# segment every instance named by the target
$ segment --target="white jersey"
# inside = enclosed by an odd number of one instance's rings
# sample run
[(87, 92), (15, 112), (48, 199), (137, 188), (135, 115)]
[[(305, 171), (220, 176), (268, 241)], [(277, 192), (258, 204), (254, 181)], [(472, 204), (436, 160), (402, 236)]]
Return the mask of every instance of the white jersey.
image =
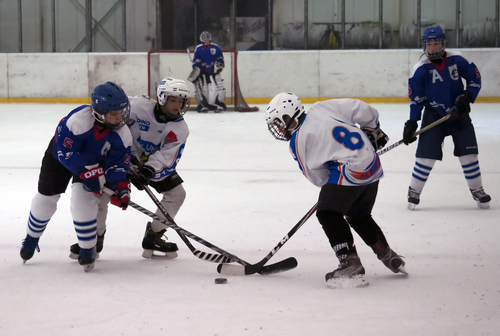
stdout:
[(377, 181), (384, 175), (379, 158), (370, 141), (361, 129), (372, 130), (377, 127), (379, 114), (377, 110), (369, 105), (357, 99), (332, 99), (332, 100), (316, 102), (309, 110), (299, 128), (293, 133), (290, 142), (290, 151), (305, 176), (310, 182), (319, 187), (329, 183), (350, 186), (365, 185)]
[(157, 102), (146, 96), (136, 96), (134, 97), (129, 97), (131, 107), (129, 127), (133, 138), (132, 152), (132, 156), (140, 160), (147, 156), (147, 165), (155, 169), (156, 174), (151, 180), (157, 182), (163, 180), (174, 171), (182, 155), (189, 132), (188, 127), (183, 117), (174, 121), (161, 122), (156, 119), (153, 112)]

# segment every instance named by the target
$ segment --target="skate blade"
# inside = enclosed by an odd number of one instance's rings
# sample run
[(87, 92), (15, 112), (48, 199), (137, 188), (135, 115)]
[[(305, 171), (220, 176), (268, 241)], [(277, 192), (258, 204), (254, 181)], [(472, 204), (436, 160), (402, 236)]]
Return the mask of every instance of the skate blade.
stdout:
[[(74, 253), (70, 252), (69, 258), (76, 260), (78, 260), (79, 255)], [(95, 258), (96, 260), (99, 259), (99, 253), (96, 253)]]
[(93, 270), (95, 265), (96, 264), (92, 263), (90, 264), (82, 265), (85, 272), (89, 272)]
[(28, 260), (24, 260), (23, 258), (23, 265), (27, 263), (25, 262)]
[(370, 284), (369, 283), (365, 277), (364, 275), (360, 274), (361, 275), (356, 275), (352, 277), (346, 277), (332, 278), (326, 281), (327, 285), (327, 287), (331, 289), (354, 288), (361, 288), (366, 287)]
[(407, 276), (409, 275), (405, 269), (403, 265), (402, 265), (398, 268), (398, 272), (402, 273), (406, 276)]
[[(173, 259), (178, 257), (178, 256), (177, 252), (160, 252), (156, 251), (156, 255), (154, 250), (144, 250), (142, 256), (143, 257), (147, 259)], [(163, 254), (158, 254), (161, 253)]]
[(407, 206), (408, 209), (410, 210), (414, 210), (416, 206), (416, 204), (412, 203), (409, 202)]
[(489, 209), (490, 207), (490, 206), (489, 202), (482, 203), (479, 201), (477, 201), (477, 206), (481, 209)]

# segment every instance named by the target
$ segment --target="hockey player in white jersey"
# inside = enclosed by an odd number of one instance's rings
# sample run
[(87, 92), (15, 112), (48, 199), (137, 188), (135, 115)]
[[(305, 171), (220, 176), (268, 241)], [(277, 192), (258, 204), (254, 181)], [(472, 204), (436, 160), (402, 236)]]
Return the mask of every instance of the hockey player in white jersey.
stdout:
[(364, 277), (365, 270), (357, 253), (350, 227), (355, 230), (367, 245), (371, 247), (381, 261), (394, 273), (406, 273), (404, 267), (405, 263), (390, 247), (381, 229), (373, 219), (371, 214), (376, 198), (379, 180), (384, 174), (376, 151), (387, 144), (388, 138), (380, 128), (378, 110), (357, 99), (336, 99), (316, 102), (306, 114), (299, 98), (291, 93), (279, 93), (269, 104), (266, 111), (266, 121), (270, 132), (278, 140), (289, 141), (291, 153), (305, 177), (312, 183), (321, 188), (318, 202), (317, 217), (340, 263), (337, 269), (325, 275), (328, 287), (333, 288), (342, 287), (347, 282), (353, 286), (360, 287), (369, 284)]
[(27, 226), (27, 234), (20, 251), (21, 257), (25, 262), (33, 257), (35, 250), (39, 250), (38, 245), (39, 240), (56, 210), (58, 201), (72, 179), (71, 211), (78, 240), (81, 248), (75, 256), (86, 272), (93, 269), (96, 256), (97, 230), (97, 216), (99, 201), (98, 196), (105, 182), (108, 188), (117, 191), (117, 196), (113, 196), (112, 203), (124, 209), (129, 205), (130, 184), (126, 176), (129, 167), (132, 141), (129, 129), (122, 126), (127, 125), (130, 107), (128, 97), (116, 83), (108, 82), (95, 88), (91, 97), (91, 106), (85, 105), (78, 107), (61, 120), (43, 158), (38, 185), (38, 192), (33, 199)]
[[(183, 181), (177, 172), (176, 167), (181, 157), (189, 132), (188, 127), (183, 117), (189, 106), (189, 89), (186, 83), (182, 80), (166, 77), (159, 83), (157, 90), (157, 102), (146, 96), (129, 97), (131, 107), (129, 127), (133, 138), (131, 167), (135, 173), (129, 175), (130, 181), (140, 190), (144, 190), (143, 185), (149, 185), (162, 195), (161, 203), (173, 219), (175, 217), (186, 197), (186, 192), (182, 185)], [(167, 227), (157, 220), (147, 223), (142, 245), (144, 250), (143, 257), (150, 259), (155, 251), (169, 258), (176, 258), (178, 248), (176, 244), (163, 239)], [(97, 228), (99, 236), (103, 237), (106, 230), (107, 205), (110, 198), (106, 195), (102, 195), (97, 220)], [(79, 249), (78, 243), (70, 247), (71, 252), (70, 257), (74, 258), (78, 255)], [(159, 209), (155, 212), (159, 217), (166, 218)], [(102, 241), (98, 252), (103, 248)]]

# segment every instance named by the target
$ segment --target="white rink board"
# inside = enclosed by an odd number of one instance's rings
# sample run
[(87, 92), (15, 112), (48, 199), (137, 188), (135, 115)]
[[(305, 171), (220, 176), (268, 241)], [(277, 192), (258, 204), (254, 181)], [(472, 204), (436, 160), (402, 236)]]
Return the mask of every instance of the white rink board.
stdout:
[(8, 66), (7, 68), (8, 60), (8, 54), (0, 54), (0, 97), (8, 97)]
[(238, 74), (242, 92), (244, 97), (273, 97), (278, 93), (284, 91), (292, 92), (296, 93), (302, 97), (318, 97), (319, 93), (319, 58), (318, 51), (254, 51), (250, 52), (240, 52), (238, 55)]
[(51, 97), (89, 97), (88, 88), (89, 73), (88, 72), (88, 53), (26, 53), (9, 55), (8, 60), (8, 73), (9, 97), (26, 97), (30, 98)]
[(108, 81), (112, 81), (119, 84), (129, 96), (147, 94), (146, 90), (141, 83), (147, 83), (147, 73), (141, 70), (145, 57), (143, 53), (91, 53), (89, 56), (89, 75), (89, 83), (88, 92), (91, 93), (96, 86)]
[[(407, 82), (412, 68), (419, 60), (422, 54), (422, 49), (405, 49), (401, 50), (370, 50), (248, 51), (238, 53), (238, 81), (244, 98), (269, 98), (282, 91), (291, 91), (302, 97), (322, 98), (343, 97), (407, 97)], [(89, 98), (94, 86), (109, 80), (115, 81), (124, 88), (128, 95), (147, 94), (147, 85), (148, 65), (146, 53), (14, 53), (0, 55), (0, 98)], [(449, 49), (457, 50), (477, 65), (481, 73), (483, 86), (479, 97), (500, 97), (500, 49)], [(155, 96), (154, 89), (162, 78), (170, 76), (186, 80), (191, 70), (191, 65), (187, 52), (153, 54), (151, 65), (151, 96)], [(226, 68), (222, 73), (227, 99), (234, 96), (232, 72), (228, 70), (233, 53), (225, 53)]]

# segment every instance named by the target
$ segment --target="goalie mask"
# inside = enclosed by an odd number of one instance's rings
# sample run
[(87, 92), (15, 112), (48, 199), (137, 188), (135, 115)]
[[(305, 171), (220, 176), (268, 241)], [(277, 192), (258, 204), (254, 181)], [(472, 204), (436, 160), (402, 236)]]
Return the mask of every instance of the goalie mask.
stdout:
[[(446, 37), (445, 33), (439, 25), (434, 27), (430, 27), (426, 28), (422, 37), (422, 45), (424, 53), (430, 60), (438, 60), (443, 58), (445, 53)], [(437, 44), (432, 42), (437, 42), (438, 46)]]
[(200, 35), (200, 40), (205, 46), (209, 46), (211, 42), (212, 38), (211, 34), (207, 31), (203, 31)]
[[(130, 105), (128, 97), (122, 88), (115, 83), (109, 81), (104, 84), (97, 86), (94, 90), (91, 97), (92, 114), (94, 117), (97, 123), (106, 128), (116, 130), (122, 127), (128, 123), (130, 112)], [(105, 121), (106, 114), (111, 111), (118, 111), (121, 110), (121, 120), (116, 124), (109, 123)]]
[(269, 130), (275, 139), (285, 141), (290, 141), (293, 132), (300, 126), (301, 118), (305, 113), (304, 108), (299, 98), (295, 95), (291, 93), (284, 93), (284, 92), (275, 96), (269, 104), (266, 110), (266, 121)]
[[(160, 83), (157, 88), (157, 94), (158, 104), (160, 107), (160, 109), (165, 116), (168, 121), (172, 121), (181, 118), (186, 112), (190, 105), (189, 97), (190, 93), (189, 89), (185, 81), (168, 77), (163, 79)], [(183, 100), (182, 106), (178, 114), (174, 114), (169, 112), (162, 108), (166, 103), (169, 96), (178, 97), (182, 98)]]

